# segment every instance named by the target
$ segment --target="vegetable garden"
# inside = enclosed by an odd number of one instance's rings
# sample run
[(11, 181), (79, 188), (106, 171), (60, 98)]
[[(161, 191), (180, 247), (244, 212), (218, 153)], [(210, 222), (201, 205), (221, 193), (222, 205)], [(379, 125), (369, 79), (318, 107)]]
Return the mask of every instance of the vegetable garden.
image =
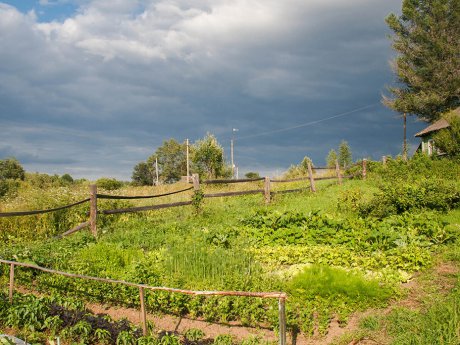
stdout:
[[(317, 193), (306, 191), (288, 194), (275, 194), (269, 205), (258, 195), (244, 195), (233, 198), (200, 199), (201, 207), (184, 207), (118, 215), (107, 215), (98, 219), (99, 235), (97, 239), (84, 230), (59, 240), (54, 236), (87, 219), (87, 209), (81, 204), (71, 211), (63, 210), (50, 214), (17, 218), (0, 218), (0, 236), (6, 245), (0, 248), (0, 259), (27, 263), (56, 270), (153, 286), (168, 286), (185, 290), (282, 291), (287, 293), (286, 312), (289, 337), (301, 343), (326, 336), (333, 320), (345, 327), (353, 314), (364, 310), (383, 308), (404, 297), (402, 286), (434, 265), (445, 253), (454, 251), (458, 244), (460, 216), (460, 166), (457, 162), (416, 157), (407, 162), (397, 159), (381, 163), (369, 162), (367, 180), (356, 178), (344, 182), (342, 186), (319, 180)], [(0, 328), (33, 342), (44, 343), (59, 336), (63, 343), (120, 344), (201, 344), (264, 343), (271, 340), (254, 338), (240, 339), (223, 334), (212, 339), (196, 328), (182, 335), (172, 332), (159, 332), (151, 323), (145, 336), (140, 325), (91, 313), (85, 303), (101, 303), (117, 306), (140, 308), (138, 288), (59, 276), (16, 266), (14, 283), (21, 288), (10, 305), (8, 296), (9, 266), (0, 264)], [(145, 307), (148, 313), (163, 313), (221, 323), (235, 323), (250, 327), (270, 328), (278, 332), (278, 301), (253, 297), (187, 295), (162, 291), (145, 291)], [(85, 189), (64, 188), (43, 190), (24, 185), (16, 195), (2, 201), (2, 211), (16, 209), (51, 208), (84, 197)], [(100, 201), (106, 209), (142, 206), (142, 202), (109, 199)], [(303, 181), (293, 181), (287, 188), (301, 189)], [(141, 190), (127, 187), (126, 193), (138, 194)]]

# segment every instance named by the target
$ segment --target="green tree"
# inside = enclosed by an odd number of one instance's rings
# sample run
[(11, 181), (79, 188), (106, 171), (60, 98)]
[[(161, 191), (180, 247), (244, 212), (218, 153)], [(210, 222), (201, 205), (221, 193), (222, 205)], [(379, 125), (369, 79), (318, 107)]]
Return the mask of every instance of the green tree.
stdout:
[(337, 154), (335, 150), (333, 149), (331, 149), (328, 154), (326, 158), (326, 161), (327, 167), (331, 168), (335, 168), (335, 166), (337, 158)]
[(100, 188), (107, 190), (115, 190), (119, 189), (123, 186), (123, 182), (121, 181), (119, 181), (114, 178), (113, 178), (101, 177), (103, 178), (99, 178), (96, 182), (97, 187)]
[(352, 161), (352, 153), (350, 148), (347, 142), (343, 140), (339, 146), (338, 161), (339, 165), (345, 168), (350, 165), (351, 165)]
[(25, 172), (23, 168), (19, 162), (14, 158), (6, 158), (8, 159), (0, 160), (0, 179), (4, 180), (8, 179), (17, 180), (24, 180), (25, 176)]
[(260, 178), (260, 174), (256, 172), (249, 172), (245, 174), (245, 177), (249, 179), (253, 179)]
[(153, 185), (153, 176), (151, 167), (145, 162), (140, 162), (134, 167), (131, 179), (134, 185), (142, 186), (145, 185)]
[(446, 154), (452, 157), (456, 157), (460, 156), (460, 117), (453, 112), (450, 112), (444, 116), (450, 125), (450, 127), (441, 130), (437, 133), (434, 136), (435, 147), (441, 152)]
[(386, 19), (387, 24), (393, 31), (393, 48), (397, 51), (398, 55), (393, 63), (393, 68), (396, 73), (399, 86), (387, 88), (393, 96), (384, 98), (382, 102), (392, 109), (401, 113), (414, 114), (427, 121), (437, 120), (442, 114), (460, 105), (460, 0), (402, 0), (402, 15), (390, 14)]
[(312, 172), (314, 173), (315, 172), (313, 163), (311, 159), (307, 156), (305, 156), (301, 162), (297, 165), (294, 164), (290, 166), (288, 170), (283, 176), (288, 179), (306, 176), (308, 175), (308, 163), (310, 163), (312, 168)]
[(61, 181), (65, 183), (70, 184), (74, 182), (74, 180), (70, 174), (66, 173), (67, 174), (62, 175), (60, 178)]
[(192, 147), (192, 159), (194, 171), (204, 178), (228, 177), (229, 170), (225, 163), (224, 156), (224, 151), (222, 147), (218, 142), (214, 135), (208, 133), (203, 139), (196, 141)]
[(155, 159), (158, 159), (159, 178), (162, 183), (174, 183), (181, 179), (181, 176), (185, 176), (187, 172), (186, 169), (186, 143), (180, 143), (172, 138), (163, 142), (162, 146), (158, 147), (154, 154), (147, 159), (147, 163), (152, 171), (152, 176), (155, 176), (154, 166), (155, 168)]

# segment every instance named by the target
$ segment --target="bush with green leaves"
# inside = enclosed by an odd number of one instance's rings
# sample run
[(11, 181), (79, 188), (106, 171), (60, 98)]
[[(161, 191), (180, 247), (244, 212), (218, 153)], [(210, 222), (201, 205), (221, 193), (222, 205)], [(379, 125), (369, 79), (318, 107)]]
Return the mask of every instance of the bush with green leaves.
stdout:
[(380, 218), (395, 214), (401, 214), (413, 210), (419, 210), (426, 209), (430, 210), (447, 211), (460, 205), (460, 189), (457, 183), (449, 181), (428, 179), (420, 179), (416, 181), (400, 183), (396, 182), (382, 184), (378, 193), (369, 201), (362, 204), (359, 208), (359, 213), (363, 216), (372, 216)]
[(97, 187), (103, 189), (108, 190), (106, 191), (111, 191), (119, 189), (123, 186), (123, 182), (121, 181), (119, 181), (114, 178), (110, 178), (102, 177), (104, 178), (99, 178), (96, 182)]

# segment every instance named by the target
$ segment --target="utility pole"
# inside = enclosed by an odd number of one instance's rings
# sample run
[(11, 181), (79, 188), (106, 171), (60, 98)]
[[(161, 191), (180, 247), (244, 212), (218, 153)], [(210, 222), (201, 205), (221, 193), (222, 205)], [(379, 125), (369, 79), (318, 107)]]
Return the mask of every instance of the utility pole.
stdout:
[(403, 115), (403, 126), (404, 130), (403, 139), (403, 157), (404, 161), (407, 161), (407, 138), (406, 134), (407, 128), (407, 117), (405, 112)]
[[(155, 175), (153, 174), (153, 170), (152, 173), (152, 186), (155, 186), (156, 185), (155, 181), (156, 183)], [(156, 171), (156, 164), (154, 163), (152, 163), (152, 169), (155, 169)], [(155, 159), (156, 161), (156, 158)]]
[(232, 137), (231, 142), (231, 165), (232, 179), (233, 179), (235, 174), (234, 173), (234, 162), (233, 145), (234, 145), (233, 140), (234, 140)]
[(235, 172), (234, 155), (234, 136), (236, 131), (237, 133), (238, 129), (234, 128), (232, 128), (232, 132), (231, 147), (231, 161), (232, 175), (232, 179), (235, 178)]
[(187, 183), (191, 182), (189, 180), (190, 173), (189, 166), (189, 139), (186, 139), (186, 169), (187, 179)]
[(159, 179), (158, 164), (158, 160), (156, 157), (155, 162), (156, 178), (156, 186), (160, 185), (159, 184)]

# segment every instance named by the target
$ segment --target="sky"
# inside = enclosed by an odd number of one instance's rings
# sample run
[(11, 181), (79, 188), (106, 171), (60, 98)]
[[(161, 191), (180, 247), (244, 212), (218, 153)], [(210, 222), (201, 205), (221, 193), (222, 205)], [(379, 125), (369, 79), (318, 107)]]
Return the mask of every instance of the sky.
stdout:
[[(28, 171), (62, 175), (68, 173), (77, 178), (95, 179), (106, 176), (129, 181), (134, 166), (148, 157), (167, 139), (195, 141), (212, 132), (224, 148), (228, 162), (233, 128), (236, 128), (234, 159), (241, 176), (249, 170), (272, 176), (278, 175), (308, 155), (316, 166), (324, 165), (329, 150), (337, 148), (343, 139), (349, 143), (355, 160), (365, 157), (378, 160), (384, 155), (396, 155), (401, 152), (403, 135), (402, 118), (381, 104), (382, 94), (387, 94), (386, 87), (395, 84), (396, 78), (389, 64), (395, 55), (384, 19), (388, 14), (400, 12), (401, 0), (63, 0), (0, 0), (0, 159), (15, 156)], [(427, 125), (411, 117), (408, 121), (408, 138), (413, 151), (419, 140), (413, 135)]]

